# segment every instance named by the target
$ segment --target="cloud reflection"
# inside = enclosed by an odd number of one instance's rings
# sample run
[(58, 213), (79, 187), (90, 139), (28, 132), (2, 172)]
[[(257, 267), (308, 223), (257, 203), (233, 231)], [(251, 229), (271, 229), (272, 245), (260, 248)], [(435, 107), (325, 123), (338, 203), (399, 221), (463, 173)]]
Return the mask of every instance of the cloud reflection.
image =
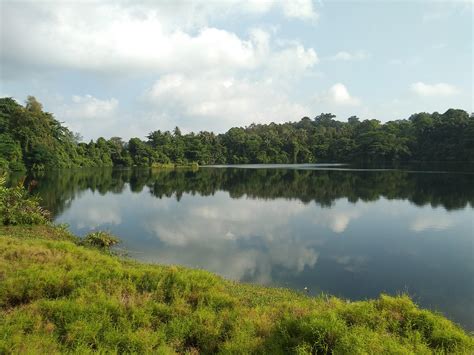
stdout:
[(97, 198), (92, 194), (85, 194), (83, 197), (75, 201), (74, 210), (67, 210), (62, 217), (62, 219), (73, 220), (75, 225), (79, 229), (85, 229), (92, 230), (105, 225), (120, 225), (122, 222), (121, 207), (114, 202), (114, 195), (102, 196), (101, 198)]
[(207, 198), (205, 203), (184, 197), (179, 203), (179, 208), (158, 208), (157, 217), (147, 223), (148, 230), (165, 245), (149, 256), (166, 263), (179, 261), (183, 265), (200, 266), (235, 280), (250, 279), (260, 283), (272, 283), (272, 271), (278, 267), (294, 273), (302, 272), (306, 267), (313, 268), (317, 262), (319, 254), (311, 244), (314, 238), (304, 238), (299, 235), (293, 236), (289, 226), (294, 218), (308, 212), (310, 207), (296, 201), (290, 202), (278, 199), (270, 204), (264, 201), (247, 199), (229, 200), (225, 193), (219, 193), (214, 196), (211, 206)]
[(359, 205), (357, 208), (354, 206), (353, 206), (339, 210), (321, 210), (315, 219), (313, 223), (327, 227), (336, 233), (341, 233), (345, 231), (351, 221), (359, 218), (362, 214), (361, 208)]
[(415, 218), (410, 225), (410, 230), (417, 232), (421, 232), (427, 230), (439, 230), (437, 231), (445, 230), (450, 227), (453, 226), (454, 222), (449, 216), (443, 215), (422, 215)]
[[(329, 209), (311, 203), (305, 204), (297, 200), (275, 199), (230, 198), (227, 192), (217, 191), (212, 197), (184, 194), (180, 200), (174, 198), (152, 199), (144, 189), (140, 194), (105, 195), (98, 198), (93, 194), (86, 194), (75, 202), (73, 219), (78, 228), (93, 228), (117, 225), (118, 231), (123, 231), (121, 214), (126, 215), (128, 225), (132, 219), (136, 224), (128, 227), (133, 233), (125, 238), (133, 256), (148, 261), (170, 264), (178, 264), (210, 270), (230, 279), (250, 281), (265, 284), (270, 284), (282, 279), (294, 278), (306, 271), (317, 267), (320, 256), (335, 235), (346, 234), (357, 236), (357, 229), (348, 230), (354, 221), (361, 220), (362, 225), (368, 226), (374, 224), (381, 228), (387, 215), (391, 221), (395, 212), (399, 218), (415, 218), (410, 225), (411, 230), (418, 232), (428, 229), (445, 229), (454, 225), (451, 219), (441, 211), (407, 210), (404, 202), (395, 202), (383, 199), (375, 203), (354, 204), (345, 199), (336, 200)], [(348, 254), (344, 249), (324, 256), (334, 260), (342, 270), (352, 273), (363, 272), (368, 262), (366, 253), (363, 249), (356, 254)], [(133, 254), (133, 249), (137, 249), (137, 255)]]

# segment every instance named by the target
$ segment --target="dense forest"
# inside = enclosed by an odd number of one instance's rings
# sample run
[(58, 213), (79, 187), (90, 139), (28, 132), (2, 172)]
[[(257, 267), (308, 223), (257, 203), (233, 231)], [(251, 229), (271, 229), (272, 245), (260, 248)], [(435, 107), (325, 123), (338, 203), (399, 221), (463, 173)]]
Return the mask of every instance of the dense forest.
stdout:
[(182, 134), (178, 126), (172, 132), (156, 130), (148, 134), (147, 139), (133, 138), (127, 142), (119, 137), (113, 137), (108, 140), (102, 137), (88, 143), (81, 142), (80, 135), (72, 132), (58, 121), (53, 114), (44, 111), (42, 105), (31, 95), (23, 106), (11, 98), (0, 98), (0, 170), (19, 170), (30, 169), (40, 171), (46, 169), (79, 167), (150, 166), (161, 164), (184, 164), (197, 163), (201, 165), (218, 164), (341, 162), (354, 161), (368, 162), (395, 161), (474, 161), (474, 116), (463, 110), (450, 109), (443, 113), (416, 113), (408, 118), (384, 123), (374, 119), (361, 121), (357, 116), (349, 117), (346, 123), (335, 119), (335, 115), (324, 113), (312, 118), (304, 117), (298, 122), (255, 124), (245, 127), (235, 127), (222, 134), (203, 131), (196, 133)]

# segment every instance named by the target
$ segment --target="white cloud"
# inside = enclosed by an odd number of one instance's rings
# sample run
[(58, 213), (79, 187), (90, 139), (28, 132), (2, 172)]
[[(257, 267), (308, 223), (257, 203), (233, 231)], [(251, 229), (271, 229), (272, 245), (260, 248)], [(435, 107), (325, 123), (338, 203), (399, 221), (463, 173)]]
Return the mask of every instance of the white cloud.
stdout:
[(351, 95), (345, 85), (341, 83), (336, 83), (324, 94), (316, 97), (316, 101), (324, 102), (336, 106), (356, 106), (360, 104), (360, 99), (352, 96)]
[[(217, 65), (221, 70), (230, 69), (251, 68), (256, 65), (256, 49), (251, 41), (242, 40), (232, 33), (214, 28), (204, 28), (195, 35), (190, 35), (180, 30), (165, 32), (161, 24), (153, 19), (136, 19), (127, 14), (121, 14), (114, 20), (109, 21), (98, 28), (90, 24), (91, 30), (78, 29), (78, 20), (67, 16), (55, 25), (42, 24), (33, 29), (22, 37), (21, 33), (26, 29), (14, 29), (19, 35), (6, 38), (3, 42), (4, 52), (17, 53), (13, 60), (26, 61), (33, 57), (36, 64), (51, 67), (110, 72), (121, 72), (125, 75), (127, 70), (165, 72), (171, 70), (189, 71), (214, 69)], [(18, 26), (12, 24), (13, 29)]]
[(267, 13), (273, 9), (279, 12), (284, 16), (293, 19), (311, 21), (316, 20), (319, 16), (315, 8), (312, 0), (222, 0), (218, 1), (200, 0), (178, 0), (167, 3), (166, 2), (144, 3), (139, 6), (148, 11), (152, 8), (165, 13), (166, 16), (172, 15), (187, 19), (186, 23), (193, 26), (205, 23), (217, 16), (235, 16), (239, 14), (262, 15)]
[(101, 100), (90, 95), (81, 96), (75, 95), (72, 98), (72, 104), (66, 108), (65, 112), (64, 112), (67, 117), (70, 117), (84, 119), (96, 119), (107, 118), (116, 112), (118, 105), (118, 100), (114, 98), (103, 100)]
[(452, 85), (446, 83), (426, 84), (422, 82), (416, 82), (411, 85), (411, 90), (416, 94), (423, 97), (443, 97), (452, 96), (459, 93), (459, 89)]
[[(113, 98), (105, 99), (100, 99), (90, 95), (86, 95), (82, 96), (74, 95), (71, 99), (53, 103), (54, 110), (56, 118), (61, 121), (65, 121), (67, 126), (74, 132), (87, 133), (99, 136), (110, 136), (110, 132), (117, 123), (119, 103), (117, 99)], [(88, 136), (86, 139), (92, 138)]]
[(284, 0), (280, 1), (283, 11), (286, 16), (292, 18), (296, 18), (306, 20), (315, 20), (319, 17), (314, 8), (312, 0)]
[[(253, 122), (284, 121), (296, 119), (309, 113), (307, 109), (290, 98), (299, 79), (309, 74), (319, 60), (315, 49), (303, 46), (299, 41), (272, 37), (268, 28), (252, 28), (240, 34), (212, 26), (213, 21), (239, 15), (260, 16), (269, 12), (277, 12), (286, 17), (313, 21), (318, 17), (311, 0), (276, 0), (260, 1), (254, 0), (143, 2), (118, 1), (114, 3), (95, 1), (30, 2), (27, 7), (13, 2), (2, 9), (1, 35), (2, 50), (0, 56), (5, 75), (17, 81), (19, 73), (32, 74), (28, 77), (40, 82), (35, 73), (61, 77), (62, 73), (91, 74), (99, 81), (121, 81), (121, 86), (132, 80), (145, 82), (144, 77), (157, 79), (153, 87), (148, 89), (146, 96), (152, 107), (142, 106), (142, 102), (128, 103), (119, 107), (133, 112), (134, 119), (127, 122), (127, 132), (122, 132), (121, 123), (133, 115), (129, 112), (118, 112), (118, 102), (113, 99), (99, 99), (92, 97), (78, 97), (73, 100), (50, 105), (52, 111), (72, 129), (95, 138), (101, 135), (108, 136), (107, 127), (116, 134), (129, 136), (131, 131), (140, 135), (159, 126), (168, 129), (177, 124), (183, 128), (222, 131), (234, 125), (245, 125)], [(130, 92), (130, 98), (137, 98), (144, 89), (139, 87), (139, 92)], [(97, 91), (93, 82), (91, 91)]]
[(360, 51), (353, 52), (341, 51), (335, 54), (334, 56), (330, 57), (330, 59), (335, 60), (347, 61), (356, 60), (362, 60), (366, 59), (370, 57), (369, 53), (365, 52), (366, 51), (358, 50)]
[(198, 1), (194, 0), (193, 3), (205, 8), (208, 16), (212, 16), (218, 13), (226, 12), (231, 15), (237, 12), (241, 13), (243, 12), (253, 14), (264, 14), (274, 9), (282, 13), (287, 18), (309, 21), (313, 21), (317, 20), (319, 16), (315, 8), (312, 0), (232, 0), (214, 1), (202, 0)]
[[(187, 72), (219, 69), (221, 71), (253, 68), (259, 63), (260, 43), (261, 38), (243, 39), (231, 32), (209, 26), (206, 18), (219, 15), (221, 19), (227, 12), (256, 13), (266, 12), (274, 7), (279, 8), (287, 17), (306, 18), (316, 17), (311, 0), (291, 1), (273, 1), (265, 2), (250, 0), (244, 2), (230, 0), (221, 2), (198, 1), (190, 2), (186, 1), (150, 3), (139, 3), (119, 2), (115, 4), (98, 2), (79, 2), (29, 3), (27, 7), (13, 3), (3, 7), (1, 39), (2, 47), (2, 62), (10, 67), (20, 67), (25, 70), (40, 67), (78, 69), (128, 74), (127, 70), (153, 71), (160, 73), (179, 71)], [(298, 46), (296, 55), (308, 55), (315, 58), (315, 52), (311, 49), (306, 52)], [(199, 19), (196, 27), (188, 25), (195, 17)]]
[(290, 101), (286, 94), (274, 88), (271, 80), (261, 81), (254, 81), (243, 79), (239, 79), (229, 76), (191, 76), (177, 73), (162, 76), (146, 94), (146, 98), (161, 114), (183, 118), (188, 126), (184, 129), (207, 129), (220, 130), (229, 128), (233, 125), (244, 125), (252, 123), (275, 121), (284, 121), (304, 116), (307, 112), (306, 108)]
[(317, 54), (313, 48), (306, 49), (300, 44), (296, 43), (279, 51), (274, 51), (265, 64), (267, 68), (266, 69), (271, 71), (271, 76), (290, 76), (295, 78), (303, 73), (308, 69), (312, 67), (320, 61)]

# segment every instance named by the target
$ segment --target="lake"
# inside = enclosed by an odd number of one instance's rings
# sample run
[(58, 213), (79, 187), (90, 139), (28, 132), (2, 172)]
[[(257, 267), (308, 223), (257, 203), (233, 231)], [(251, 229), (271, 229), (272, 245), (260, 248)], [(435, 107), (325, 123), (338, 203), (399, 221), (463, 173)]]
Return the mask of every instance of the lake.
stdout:
[(122, 247), (130, 257), (147, 262), (182, 265), (209, 270), (232, 280), (292, 288), (302, 291), (306, 286), (311, 294), (327, 293), (355, 300), (377, 297), (382, 292), (391, 294), (408, 293), (421, 306), (440, 311), (469, 330), (474, 330), (474, 175), (471, 169), (426, 170), (410, 167), (402, 169), (363, 169), (339, 165), (270, 165), (266, 166), (202, 167), (195, 171), (114, 170), (110, 169), (58, 171), (38, 176), (35, 190), (43, 199), (44, 206), (51, 210), (56, 222), (69, 224), (74, 233), (83, 235), (92, 230), (108, 230), (123, 239)]

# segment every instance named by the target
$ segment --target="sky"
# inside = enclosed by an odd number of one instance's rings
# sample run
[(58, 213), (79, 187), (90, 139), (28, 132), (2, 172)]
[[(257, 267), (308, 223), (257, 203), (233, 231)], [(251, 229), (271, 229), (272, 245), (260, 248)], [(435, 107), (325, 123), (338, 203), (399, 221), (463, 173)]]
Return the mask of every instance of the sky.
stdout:
[(86, 140), (114, 136), (143, 138), (153, 130), (170, 130), (177, 126), (184, 132), (207, 130), (221, 133), (232, 127), (260, 123), (296, 121), (304, 116), (313, 117), (321, 113), (331, 112), (344, 122), (351, 115), (383, 121), (407, 118), (415, 112), (443, 112), (452, 107), (473, 112), (473, 0), (421, 1), (235, 0), (83, 1), (0, 1), (0, 97), (12, 97), (22, 104), (28, 95), (33, 95), (60, 121)]

